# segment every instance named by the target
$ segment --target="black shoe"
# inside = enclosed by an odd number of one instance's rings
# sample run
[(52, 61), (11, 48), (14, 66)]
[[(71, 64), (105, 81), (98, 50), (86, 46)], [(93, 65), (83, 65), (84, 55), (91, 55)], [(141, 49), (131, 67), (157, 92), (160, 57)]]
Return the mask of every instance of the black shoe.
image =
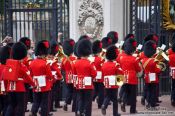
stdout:
[(130, 114), (134, 114), (138, 113), (136, 109), (135, 111), (130, 111)]
[(121, 103), (121, 110), (122, 112), (126, 112), (125, 105), (124, 103)]
[(35, 113), (30, 112), (29, 116), (37, 116), (37, 114)]
[(116, 116), (120, 116), (122, 115), (118, 113)]
[(142, 96), (141, 100), (141, 104), (144, 105), (145, 105), (145, 100)]
[(31, 110), (26, 109), (25, 112), (29, 112)]
[(151, 105), (149, 104), (148, 105), (147, 103), (146, 108), (148, 111), (151, 107)]
[(53, 113), (49, 113), (48, 116), (53, 116)]
[(158, 100), (157, 103), (162, 103), (162, 101), (160, 100)]
[(175, 101), (172, 101), (171, 104), (174, 108), (175, 106)]
[(105, 106), (102, 106), (101, 111), (103, 115), (106, 115), (106, 108), (103, 107)]
[(67, 105), (64, 105), (63, 108), (64, 111), (68, 111)]
[(155, 104), (151, 105), (151, 107), (156, 107), (160, 105), (158, 104)]

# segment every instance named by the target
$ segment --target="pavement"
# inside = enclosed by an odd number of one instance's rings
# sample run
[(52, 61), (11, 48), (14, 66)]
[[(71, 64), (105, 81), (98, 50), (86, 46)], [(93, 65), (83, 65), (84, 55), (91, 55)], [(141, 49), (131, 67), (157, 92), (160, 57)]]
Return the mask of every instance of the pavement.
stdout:
[[(121, 116), (175, 116), (175, 107), (171, 106), (170, 97), (170, 95), (164, 95), (166, 96), (161, 96), (159, 99), (163, 102), (159, 104), (161, 105), (155, 108), (157, 109), (150, 109), (148, 110), (144, 107), (146, 106), (141, 105), (141, 101), (140, 103), (141, 98), (139, 95), (137, 98), (137, 109), (138, 113), (137, 114), (133, 114), (131, 115), (129, 112), (130, 107), (128, 106), (126, 106), (126, 112), (122, 112), (120, 109), (120, 104), (118, 105), (119, 107), (118, 109), (120, 114), (121, 114)], [(69, 106), (68, 109), (68, 111), (63, 111), (63, 109), (57, 109), (57, 112), (52, 113), (55, 114), (52, 116), (75, 116), (75, 114), (71, 112), (71, 106)], [(92, 116), (103, 116), (100, 109), (98, 109), (96, 102), (93, 102), (92, 111)], [(106, 116), (112, 116), (112, 105), (109, 105), (108, 109), (105, 111), (107, 112)], [(29, 104), (28, 107), (28, 109), (31, 109), (31, 104)], [(30, 113), (26, 113), (26, 116), (30, 115), (28, 114)], [(63, 104), (63, 102), (60, 103)]]

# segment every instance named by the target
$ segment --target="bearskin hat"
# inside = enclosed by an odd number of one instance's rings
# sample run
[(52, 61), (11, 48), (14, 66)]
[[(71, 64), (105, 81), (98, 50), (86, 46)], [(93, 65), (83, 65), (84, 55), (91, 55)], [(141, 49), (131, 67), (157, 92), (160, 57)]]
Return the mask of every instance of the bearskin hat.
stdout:
[(90, 40), (90, 37), (87, 35), (84, 35), (80, 36), (81, 37), (77, 40), (87, 39)]
[(107, 37), (111, 38), (112, 40), (112, 44), (116, 44), (118, 41), (118, 33), (114, 31), (110, 31), (107, 35)]
[(11, 53), (11, 57), (16, 60), (21, 60), (27, 56), (27, 49), (25, 45), (21, 42), (19, 42), (15, 43), (12, 47)]
[(112, 39), (108, 37), (104, 37), (101, 42), (102, 42), (102, 48), (106, 49), (108, 47), (112, 44)]
[(102, 50), (102, 42), (99, 40), (97, 40), (93, 42), (92, 48), (93, 54), (97, 54), (101, 52)]
[(149, 40), (151, 41), (148, 41), (145, 43), (143, 51), (144, 51), (145, 56), (150, 57), (152, 57), (156, 52), (156, 44), (153, 40)]
[(158, 39), (159, 39), (158, 35), (154, 34), (151, 34), (147, 35), (144, 39), (144, 43), (145, 43), (150, 40), (152, 40), (156, 42), (156, 45), (158, 43)]
[(77, 57), (80, 57), (77, 52), (77, 50), (78, 42), (76, 42), (73, 48), (74, 55)]
[(37, 56), (48, 55), (50, 47), (50, 44), (48, 40), (42, 40), (38, 42), (35, 49), (35, 55)]
[(124, 48), (123, 48), (126, 54), (131, 55), (133, 52), (134, 54), (134, 52), (136, 49), (137, 45), (137, 41), (134, 39), (127, 39), (124, 44)]
[(79, 41), (77, 46), (77, 50), (78, 56), (83, 57), (89, 56), (92, 52), (92, 44), (90, 40), (87, 39), (83, 39)]
[(0, 50), (0, 63), (2, 64), (6, 64), (6, 60), (10, 58), (11, 48), (12, 47), (10, 47), (6, 45), (7, 46), (3, 46)]
[(51, 55), (55, 55), (54, 56), (58, 53), (59, 47), (58, 43), (54, 40), (51, 40), (50, 45), (50, 50), (49, 54)]
[(125, 42), (127, 39), (131, 39), (135, 38), (134, 34), (130, 34), (132, 33), (129, 34), (128, 33), (124, 39)]
[(18, 41), (21, 42), (26, 45), (27, 49), (30, 49), (31, 45), (31, 40), (27, 37), (23, 37)]
[(116, 46), (114, 45), (111, 46), (107, 48), (106, 56), (107, 60), (115, 60), (117, 57), (119, 52)]
[(9, 46), (11, 49), (14, 44), (15, 43), (8, 43), (7, 46)]
[(63, 50), (64, 54), (67, 54), (65, 55), (70, 56), (73, 52), (73, 48), (75, 44), (75, 41), (72, 39), (66, 39), (63, 43)]

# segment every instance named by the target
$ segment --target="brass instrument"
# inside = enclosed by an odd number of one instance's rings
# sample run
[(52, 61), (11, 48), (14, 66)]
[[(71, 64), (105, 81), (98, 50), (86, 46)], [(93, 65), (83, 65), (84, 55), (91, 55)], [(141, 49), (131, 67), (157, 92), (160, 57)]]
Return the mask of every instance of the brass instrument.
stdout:
[(100, 56), (104, 58), (106, 53), (106, 49), (102, 49), (102, 53), (101, 51)]
[(155, 58), (155, 61), (158, 62), (157, 67), (161, 68), (162, 71), (165, 71), (166, 69), (166, 63), (165, 65), (164, 61), (169, 61), (169, 58), (162, 49), (158, 48), (158, 52)]
[(124, 75), (117, 75), (116, 78), (116, 85), (121, 86), (124, 84), (126, 79), (125, 79)]

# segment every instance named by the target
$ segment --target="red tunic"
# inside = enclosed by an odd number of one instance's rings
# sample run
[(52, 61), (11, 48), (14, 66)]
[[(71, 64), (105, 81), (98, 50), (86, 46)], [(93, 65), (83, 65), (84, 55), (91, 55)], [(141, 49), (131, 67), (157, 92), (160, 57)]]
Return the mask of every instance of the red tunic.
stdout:
[(2, 74), (3, 70), (5, 67), (5, 65), (1, 64), (0, 65), (0, 95), (4, 95), (6, 91), (7, 87), (7, 82), (5, 82), (2, 78)]
[(77, 58), (71, 55), (70, 57), (64, 57), (61, 64), (61, 70), (65, 71), (65, 75), (66, 83), (68, 84), (72, 84), (73, 82), (73, 78), (72, 77), (73, 75), (72, 62)]
[[(106, 88), (118, 88), (117, 84), (116, 86), (116, 77), (118, 75), (123, 75), (123, 73), (122, 69), (121, 69), (119, 64), (115, 62), (109, 61), (105, 62), (102, 66), (102, 76), (104, 80), (105, 89)], [(115, 78), (115, 80), (112, 81), (115, 81), (115, 83), (111, 84), (110, 81), (111, 78)]]
[[(30, 65), (31, 74), (37, 86), (38, 87), (34, 88), (34, 92), (42, 92), (49, 91), (51, 90), (52, 80), (54, 79), (52, 75), (51, 69), (49, 63), (48, 65), (46, 59), (38, 58), (34, 60), (33, 60)], [(44, 83), (46, 83), (42, 86), (40, 86), (39, 81), (39, 79), (43, 78), (42, 79), (44, 78)]]
[(78, 79), (76, 80), (78, 80), (77, 83), (77, 89), (93, 89), (93, 86), (92, 81), (96, 76), (97, 74), (94, 64), (89, 61), (88, 59), (82, 58), (83, 59), (78, 59), (75, 63), (74, 68), (75, 66), (75, 72), (76, 70), (75, 74), (76, 74)]
[(141, 67), (139, 65), (139, 60), (135, 57), (131, 55), (128, 55), (124, 53), (123, 54), (120, 58), (119, 62), (123, 71), (124, 71), (124, 74), (126, 78), (126, 83), (135, 85), (138, 84), (138, 79), (136, 75), (137, 73), (141, 71)]
[(100, 57), (96, 55), (95, 57), (94, 55), (94, 63), (93, 61), (95, 68), (96, 66), (97, 74), (97, 75), (94, 80), (96, 82), (101, 82), (102, 84), (103, 81), (101, 69), (102, 65), (103, 64), (105, 60)]
[(169, 57), (169, 64), (171, 72), (170, 74), (173, 79), (175, 79), (175, 53), (174, 52), (170, 54)]
[[(158, 77), (158, 73), (162, 72), (161, 71), (161, 69), (157, 67), (157, 63), (155, 62), (153, 58), (151, 58), (151, 59), (146, 66), (144, 70), (145, 74), (144, 76), (145, 82), (146, 83), (158, 83), (159, 81)], [(154, 73), (155, 75), (155, 81), (150, 81), (150, 75), (149, 77), (150, 73)], [(144, 66), (145, 63), (145, 61), (146, 63), (149, 58), (145, 57), (147, 58), (142, 59), (142, 63)]]
[(20, 66), (19, 77), (17, 81), (8, 81), (7, 88), (7, 92), (25, 92), (26, 91), (25, 87), (25, 83), (27, 83), (31, 85), (31, 86), (35, 86), (35, 84), (32, 79), (29, 72), (28, 73), (28, 68), (23, 64), (21, 62)]

